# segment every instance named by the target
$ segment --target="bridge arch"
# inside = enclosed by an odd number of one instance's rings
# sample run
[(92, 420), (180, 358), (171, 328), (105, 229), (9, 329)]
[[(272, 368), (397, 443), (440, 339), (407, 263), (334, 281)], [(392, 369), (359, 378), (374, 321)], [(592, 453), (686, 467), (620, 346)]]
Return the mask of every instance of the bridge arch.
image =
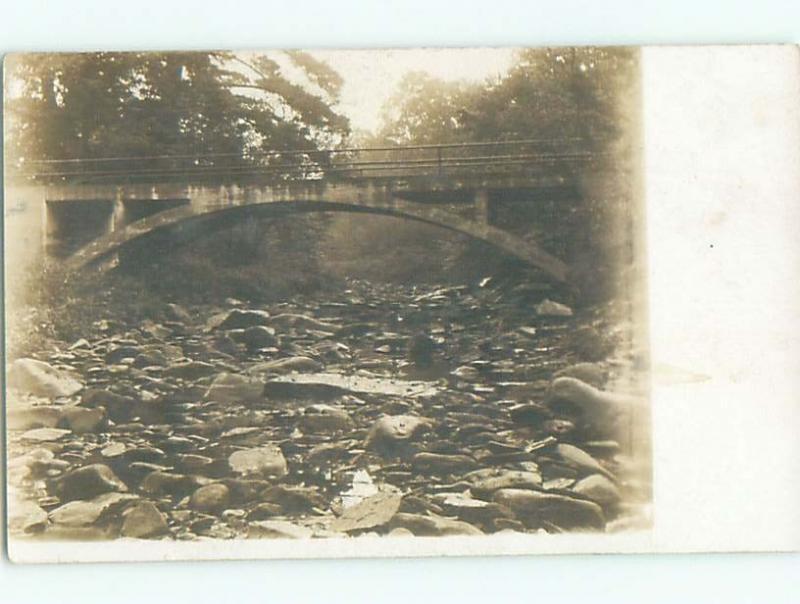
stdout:
[(197, 207), (191, 205), (178, 207), (141, 219), (91, 242), (68, 259), (66, 263), (69, 269), (79, 270), (94, 266), (107, 267), (107, 260), (132, 243), (163, 234), (177, 233), (185, 238), (192, 238), (193, 233), (203, 234), (234, 224), (251, 217), (275, 217), (301, 213), (326, 212), (366, 213), (396, 217), (420, 222), (443, 228), (487, 243), (546, 273), (557, 282), (567, 282), (568, 268), (566, 264), (534, 244), (499, 228), (460, 216), (430, 205), (421, 205), (399, 199), (378, 203), (361, 200), (352, 202), (315, 199), (279, 200), (223, 206)]

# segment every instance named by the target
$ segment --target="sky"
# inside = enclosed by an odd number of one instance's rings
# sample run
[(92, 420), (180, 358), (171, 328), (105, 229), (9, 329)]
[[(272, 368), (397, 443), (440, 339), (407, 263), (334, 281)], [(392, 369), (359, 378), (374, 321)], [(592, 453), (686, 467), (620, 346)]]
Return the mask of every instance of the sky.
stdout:
[(404, 75), (413, 71), (424, 71), (435, 77), (447, 80), (463, 80), (477, 82), (506, 73), (513, 63), (514, 48), (464, 48), (430, 49), (421, 48), (417, 49), (377, 50), (315, 50), (310, 52), (314, 57), (325, 61), (341, 75), (344, 81), (341, 93), (340, 111), (350, 118), (353, 129), (374, 132), (379, 128), (381, 109), (394, 92)]

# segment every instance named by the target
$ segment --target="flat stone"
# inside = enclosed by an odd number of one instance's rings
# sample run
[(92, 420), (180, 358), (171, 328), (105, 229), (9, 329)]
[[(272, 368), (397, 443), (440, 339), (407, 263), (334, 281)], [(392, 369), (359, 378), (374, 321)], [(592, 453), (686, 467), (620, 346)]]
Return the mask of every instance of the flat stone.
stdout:
[(552, 524), (564, 530), (602, 530), (605, 525), (605, 519), (601, 507), (591, 502), (559, 494), (521, 489), (501, 489), (494, 493), (494, 501), (511, 509), (522, 522), (529, 528), (548, 528), (547, 523)]
[(412, 465), (415, 471), (425, 474), (440, 474), (445, 475), (454, 474), (458, 474), (475, 470), (478, 466), (477, 461), (471, 457), (461, 454), (440, 454), (434, 453), (422, 452), (415, 455), (412, 459)]
[(148, 501), (142, 501), (126, 511), (121, 529), (121, 536), (126, 537), (143, 539), (154, 538), (168, 533), (168, 526), (166, 518), (158, 509), (154, 504)]
[(278, 326), (284, 329), (290, 327), (307, 330), (315, 330), (317, 331), (335, 333), (340, 327), (339, 325), (332, 323), (318, 320), (312, 317), (300, 314), (288, 313), (283, 313), (273, 316), (270, 320), (270, 324)]
[(236, 374), (228, 373), (223, 373), (216, 377), (202, 398), (207, 401), (211, 401), (223, 404), (242, 403), (251, 403), (258, 402), (263, 400), (264, 381)]
[(483, 535), (482, 531), (469, 523), (442, 517), (432, 514), (424, 515), (398, 512), (386, 526), (392, 530), (399, 528), (404, 528), (416, 536), (460, 536)]
[(8, 368), (7, 377), (7, 384), (9, 388), (38, 397), (49, 398), (68, 397), (76, 394), (83, 389), (83, 385), (72, 373), (56, 368), (45, 362), (29, 358), (21, 358), (12, 362)]
[(279, 505), (285, 513), (298, 513), (307, 512), (316, 507), (321, 508), (326, 507), (326, 501), (321, 495), (315, 487), (310, 487), (275, 485), (267, 489), (261, 493), (260, 498), (265, 502)]
[(288, 471), (286, 459), (278, 446), (265, 446), (262, 447), (237, 451), (231, 454), (228, 459), (229, 466), (236, 473), (245, 476), (272, 478), (279, 478), (286, 475)]
[(548, 299), (545, 299), (535, 307), (537, 314), (544, 317), (571, 317), (573, 313), (572, 309), (568, 306)]
[(331, 398), (344, 394), (367, 394), (408, 397), (412, 398), (436, 395), (441, 388), (432, 382), (409, 381), (365, 375), (346, 375), (334, 373), (313, 373), (311, 374), (294, 374), (279, 376), (270, 379), (265, 386), (265, 395), (276, 398), (309, 397)]
[(318, 372), (323, 368), (321, 363), (307, 356), (293, 356), (264, 362), (253, 365), (248, 369), (248, 372), (256, 375), (263, 374), (285, 374), (295, 372)]
[(542, 486), (542, 475), (538, 472), (515, 470), (500, 468), (486, 468), (471, 473), (463, 477), (471, 484), (470, 491), (474, 496), (485, 499), (490, 499), (497, 490), (508, 488), (521, 489), (536, 489)]
[(303, 527), (286, 521), (271, 520), (267, 521), (259, 521), (253, 522), (248, 525), (248, 529), (247, 538), (268, 538), (291, 539), (307, 539), (313, 536), (313, 532), (310, 528)]
[(77, 500), (69, 502), (53, 510), (49, 515), (49, 520), (55, 524), (75, 527), (92, 525), (101, 520), (104, 516), (118, 513), (127, 506), (139, 500), (136, 495), (119, 493), (107, 493), (90, 500)]
[(217, 369), (212, 365), (208, 363), (199, 361), (188, 361), (171, 365), (165, 369), (164, 374), (166, 376), (188, 380), (192, 380), (208, 376), (217, 373)]
[(346, 532), (357, 530), (363, 530), (382, 526), (389, 522), (399, 510), (403, 498), (399, 493), (383, 492), (365, 498), (355, 505), (345, 508), (341, 516), (331, 523), (331, 529), (335, 531)]

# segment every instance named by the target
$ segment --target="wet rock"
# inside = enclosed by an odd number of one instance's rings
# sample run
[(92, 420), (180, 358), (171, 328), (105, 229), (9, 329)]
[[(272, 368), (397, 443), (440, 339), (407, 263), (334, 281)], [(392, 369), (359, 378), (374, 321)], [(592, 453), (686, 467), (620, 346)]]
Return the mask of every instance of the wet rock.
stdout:
[(168, 526), (166, 518), (158, 509), (154, 504), (148, 501), (142, 501), (127, 510), (124, 516), (124, 521), (121, 528), (121, 536), (126, 537), (145, 539), (154, 538), (168, 533)]
[(194, 491), (189, 501), (189, 508), (198, 512), (213, 514), (218, 513), (227, 508), (230, 502), (230, 491), (226, 485), (218, 483), (215, 483), (203, 486)]
[(21, 358), (12, 362), (8, 368), (7, 379), (7, 384), (9, 388), (38, 397), (49, 398), (68, 397), (76, 394), (83, 388), (83, 384), (73, 375), (69, 372), (56, 368), (45, 362), (29, 358)]
[(621, 493), (612, 481), (605, 476), (600, 474), (592, 474), (578, 481), (572, 488), (574, 492), (585, 496), (597, 503), (606, 509), (615, 507), (621, 500)]
[(407, 529), (416, 536), (449, 536), (472, 535), (483, 535), (481, 530), (465, 522), (442, 517), (431, 514), (427, 515), (413, 514), (398, 512), (387, 525), (390, 530), (401, 528)]
[(286, 475), (288, 471), (286, 459), (278, 446), (265, 446), (262, 447), (237, 451), (231, 454), (228, 459), (228, 464), (235, 473), (245, 476), (269, 478), (279, 478)]
[(230, 336), (234, 341), (244, 345), (251, 349), (257, 349), (271, 347), (278, 345), (279, 341), (275, 334), (275, 330), (273, 328), (260, 325), (247, 328), (241, 331), (234, 331), (230, 332)]
[(574, 378), (600, 389), (606, 383), (608, 372), (600, 365), (596, 363), (585, 362), (569, 366), (555, 373), (554, 378), (565, 377)]
[(303, 429), (308, 432), (319, 433), (324, 433), (342, 431), (350, 429), (353, 425), (348, 413), (342, 408), (324, 404), (315, 404), (306, 408), (300, 421)]
[(192, 380), (208, 376), (218, 372), (216, 368), (211, 364), (200, 361), (188, 361), (171, 365), (165, 369), (164, 374), (166, 376), (188, 380)]
[(249, 372), (253, 374), (283, 374), (295, 372), (316, 372), (322, 369), (322, 364), (312, 358), (305, 356), (294, 356), (265, 362), (254, 365), (249, 368)]
[(217, 329), (225, 330), (244, 329), (251, 327), (269, 325), (270, 314), (267, 311), (234, 309), (224, 315), (216, 326)]
[(279, 505), (285, 513), (300, 513), (307, 512), (315, 508), (323, 508), (327, 506), (325, 500), (314, 487), (291, 487), (280, 485), (275, 485), (262, 492), (260, 496), (264, 502)]
[(548, 317), (570, 317), (574, 314), (572, 310), (569, 306), (547, 299), (536, 305), (535, 310), (539, 316)]
[(400, 494), (392, 492), (384, 492), (372, 495), (351, 506), (345, 508), (339, 518), (332, 522), (331, 529), (340, 532), (348, 532), (373, 528), (382, 526), (389, 522), (398, 512), (402, 499)]
[(102, 464), (91, 464), (72, 471), (53, 481), (51, 491), (59, 497), (61, 501), (86, 500), (105, 493), (114, 492), (128, 492), (128, 487), (112, 470), (109, 466)]
[(595, 503), (558, 494), (522, 489), (501, 489), (494, 494), (494, 501), (511, 509), (520, 520), (529, 528), (548, 528), (552, 525), (564, 530), (602, 530), (605, 525), (605, 519), (601, 508)]
[(105, 409), (99, 408), (93, 409), (75, 406), (63, 408), (57, 427), (68, 429), (77, 434), (83, 434), (101, 431), (108, 425)]
[(364, 394), (406, 397), (419, 397), (436, 395), (440, 389), (435, 383), (429, 382), (401, 380), (361, 374), (353, 375), (344, 375), (336, 373), (314, 373), (312, 374), (293, 374), (274, 377), (265, 386), (264, 392), (267, 397), (282, 398), (332, 398), (345, 394)]
[(475, 470), (478, 466), (477, 461), (470, 456), (459, 454), (443, 454), (422, 452), (416, 454), (412, 459), (412, 466), (414, 470), (426, 474), (439, 474), (443, 475), (454, 474), (458, 474)]
[(368, 434), (365, 445), (369, 449), (385, 454), (392, 454), (410, 443), (432, 428), (432, 423), (431, 419), (410, 415), (396, 415), (392, 416), (385, 416), (377, 420), (373, 425)]
[(304, 527), (285, 521), (272, 520), (270, 521), (259, 521), (250, 523), (248, 527), (247, 539), (258, 538), (299, 539), (307, 539), (313, 536), (313, 532), (311, 529)]
[(470, 491), (474, 496), (483, 499), (490, 499), (497, 490), (510, 488), (517, 489), (536, 489), (542, 486), (542, 477), (539, 472), (531, 471), (514, 470), (502, 468), (485, 468), (468, 474), (463, 478), (471, 485)]

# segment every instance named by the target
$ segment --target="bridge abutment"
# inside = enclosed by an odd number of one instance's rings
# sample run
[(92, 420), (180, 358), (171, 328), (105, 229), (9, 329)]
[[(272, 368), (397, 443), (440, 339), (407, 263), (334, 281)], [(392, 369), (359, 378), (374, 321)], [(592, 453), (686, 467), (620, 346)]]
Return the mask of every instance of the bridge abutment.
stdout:
[(112, 230), (115, 203), (115, 199), (57, 199), (45, 201), (45, 248), (48, 255), (61, 258), (67, 257), (91, 241), (106, 234)]

